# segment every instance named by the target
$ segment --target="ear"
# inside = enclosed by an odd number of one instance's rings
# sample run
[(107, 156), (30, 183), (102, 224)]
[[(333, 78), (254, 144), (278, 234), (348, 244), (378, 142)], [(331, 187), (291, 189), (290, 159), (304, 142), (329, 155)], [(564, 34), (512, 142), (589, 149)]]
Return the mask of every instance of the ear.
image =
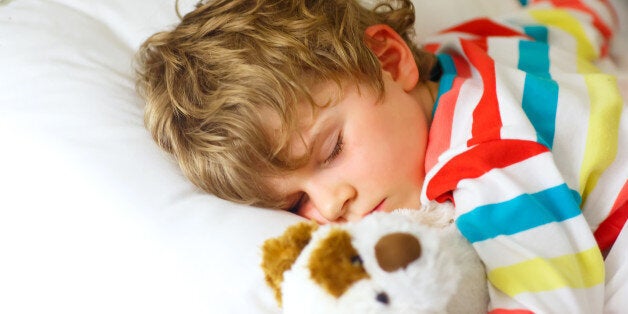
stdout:
[(323, 240), (317, 242), (318, 245), (313, 249), (308, 262), (308, 266), (311, 275), (311, 279), (323, 288), (334, 297), (339, 298), (356, 282), (370, 277), (363, 266), (363, 262), (358, 252), (353, 246), (351, 242), (351, 235), (345, 230), (338, 228), (333, 228)]
[(389, 26), (384, 24), (377, 24), (368, 27), (365, 31), (365, 39), (367, 45), (380, 61), (383, 70), (391, 74), (392, 78), (397, 82), (402, 84), (404, 91), (410, 91), (415, 87), (419, 79), (419, 73), (417, 65), (411, 50), (407, 44), (399, 34)]
[(291, 226), (279, 237), (266, 240), (262, 247), (262, 262), (261, 266), (265, 274), (265, 279), (267, 283), (274, 291), (276, 299), (280, 306), (282, 302), (281, 293), (281, 285), (283, 281), (284, 272), (290, 269), (298, 257), (305, 246), (309, 243), (312, 234), (318, 227), (314, 222), (303, 222), (298, 224)]

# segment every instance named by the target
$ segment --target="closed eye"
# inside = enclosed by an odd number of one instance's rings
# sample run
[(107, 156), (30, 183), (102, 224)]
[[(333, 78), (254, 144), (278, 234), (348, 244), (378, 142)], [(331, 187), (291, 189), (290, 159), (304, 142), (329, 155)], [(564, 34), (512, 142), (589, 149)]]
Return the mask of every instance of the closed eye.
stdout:
[(289, 207), (288, 211), (295, 214), (298, 214), (300, 209), (304, 202), (306, 198), (306, 194), (304, 193), (302, 193), (299, 197), (296, 202), (295, 202)]
[(332, 151), (324, 161), (324, 164), (327, 164), (334, 160), (342, 152), (343, 146), (343, 136), (342, 132), (340, 132), (336, 141), (336, 143)]

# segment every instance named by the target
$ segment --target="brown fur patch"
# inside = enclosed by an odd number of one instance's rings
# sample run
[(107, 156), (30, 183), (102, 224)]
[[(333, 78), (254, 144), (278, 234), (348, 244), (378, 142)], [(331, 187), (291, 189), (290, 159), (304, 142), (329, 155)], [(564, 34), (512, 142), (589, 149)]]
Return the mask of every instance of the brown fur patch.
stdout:
[(379, 265), (384, 271), (391, 272), (405, 268), (414, 261), (420, 258), (422, 250), (420, 242), (414, 235), (407, 233), (397, 232), (385, 235), (375, 244), (375, 255)]
[(314, 223), (308, 222), (304, 222), (289, 227), (280, 237), (269, 239), (265, 241), (262, 247), (262, 261), (261, 266), (265, 274), (265, 278), (266, 282), (274, 291), (277, 302), (281, 306), (282, 302), (281, 295), (281, 286), (283, 279), (284, 272), (290, 269), (300, 254), (303, 249), (309, 242), (311, 238), (311, 234), (319, 227)]
[(333, 229), (326, 238), (319, 243), (310, 256), (308, 267), (310, 270), (312, 279), (331, 294), (337, 298), (341, 296), (354, 283), (358, 281), (369, 277), (364, 268), (358, 253), (351, 244), (351, 236), (345, 231), (338, 229)]

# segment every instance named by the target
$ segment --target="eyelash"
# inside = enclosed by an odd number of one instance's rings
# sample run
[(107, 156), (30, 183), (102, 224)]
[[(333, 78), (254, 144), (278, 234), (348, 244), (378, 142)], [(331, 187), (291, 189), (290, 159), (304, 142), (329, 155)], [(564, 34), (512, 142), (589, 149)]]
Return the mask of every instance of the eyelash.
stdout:
[(336, 143), (334, 147), (334, 148), (330, 154), (324, 161), (325, 164), (327, 164), (334, 160), (342, 151), (343, 147), (343, 137), (342, 133), (339, 133)]
[(295, 214), (298, 214), (298, 212), (305, 198), (305, 194), (301, 194), (300, 196), (294, 204), (289, 207), (288, 211)]

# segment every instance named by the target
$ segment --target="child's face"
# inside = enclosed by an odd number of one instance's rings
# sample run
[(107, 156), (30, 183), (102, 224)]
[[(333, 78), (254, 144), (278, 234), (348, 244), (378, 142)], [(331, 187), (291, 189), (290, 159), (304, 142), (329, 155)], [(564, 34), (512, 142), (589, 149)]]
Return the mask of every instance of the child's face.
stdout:
[(276, 189), (296, 206), (295, 211), (300, 215), (322, 223), (358, 220), (375, 211), (391, 211), (398, 208), (417, 208), (420, 204), (420, 193), (424, 177), (424, 157), (427, 143), (428, 123), (423, 103), (415, 90), (408, 92), (386, 72), (384, 71), (385, 93), (382, 101), (378, 102), (377, 93), (363, 85), (359, 90), (355, 85), (347, 84), (341, 96), (336, 84), (324, 84), (316, 93), (314, 97), (318, 104), (332, 101), (330, 106), (320, 110), (315, 117), (304, 104), (300, 114), (303, 135), (307, 148), (296, 135), (290, 143), (293, 155), (299, 156), (305, 153), (309, 146), (312, 150), (312, 157), (306, 166), (279, 178), (274, 178), (271, 182)]

